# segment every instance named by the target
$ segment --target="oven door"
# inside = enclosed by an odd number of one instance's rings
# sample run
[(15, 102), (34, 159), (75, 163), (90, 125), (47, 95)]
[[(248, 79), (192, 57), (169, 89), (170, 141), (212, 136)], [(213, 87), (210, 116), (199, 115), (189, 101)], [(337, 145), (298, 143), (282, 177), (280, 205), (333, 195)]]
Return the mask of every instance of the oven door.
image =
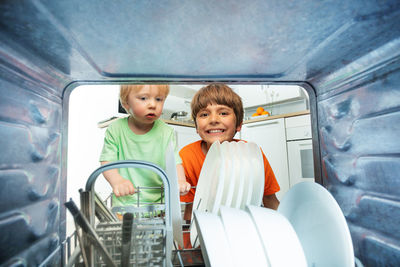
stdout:
[(314, 171), (313, 160), (312, 139), (305, 139), (307, 140), (288, 141), (287, 144), (288, 154), (289, 176), (289, 183), (291, 187), (297, 183), (305, 181), (309, 181), (314, 182)]

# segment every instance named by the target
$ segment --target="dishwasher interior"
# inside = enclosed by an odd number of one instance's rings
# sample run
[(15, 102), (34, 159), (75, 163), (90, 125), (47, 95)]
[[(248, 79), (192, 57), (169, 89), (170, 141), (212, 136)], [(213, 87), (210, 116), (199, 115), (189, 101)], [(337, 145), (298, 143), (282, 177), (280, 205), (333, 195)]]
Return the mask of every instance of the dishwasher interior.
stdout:
[(67, 174), (68, 140), (68, 106), (71, 92), (80, 85), (124, 84), (133, 83), (206, 84), (210, 82), (221, 82), (233, 84), (292, 84), (302, 86), (309, 93), (312, 130), (313, 165), (315, 180), (329, 191), (338, 203), (346, 219), (354, 246), (354, 253), (364, 266), (398, 266), (400, 262), (400, 178), (400, 144), (397, 140), (400, 126), (400, 3), (396, 0), (380, 1), (260, 1), (180, 1), (176, 0), (154, 1), (93, 1), (4, 0), (0, 5), (0, 234), (0, 266), (66, 266), (68, 250), (66, 231)]

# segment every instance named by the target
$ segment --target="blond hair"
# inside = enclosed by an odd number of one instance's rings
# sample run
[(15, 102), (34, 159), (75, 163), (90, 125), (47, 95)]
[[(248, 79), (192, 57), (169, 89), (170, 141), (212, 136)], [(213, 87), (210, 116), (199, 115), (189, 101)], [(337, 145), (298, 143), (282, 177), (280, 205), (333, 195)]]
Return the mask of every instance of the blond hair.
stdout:
[[(132, 92), (137, 92), (141, 90), (146, 84), (125, 84), (120, 86), (120, 101), (123, 108), (129, 113), (126, 109), (125, 106), (127, 105), (129, 94)], [(151, 86), (157, 86), (162, 93), (163, 93), (165, 97), (167, 97), (169, 93), (169, 85), (165, 84), (158, 84), (152, 85), (154, 84), (148, 84)]]
[(194, 96), (191, 103), (192, 116), (194, 120), (196, 125), (196, 117), (198, 112), (206, 107), (211, 104), (225, 105), (233, 109), (234, 113), (236, 117), (236, 127), (240, 126), (243, 121), (244, 113), (242, 101), (239, 95), (238, 95), (228, 86), (224, 84), (218, 83), (214, 83), (206, 86), (200, 89)]

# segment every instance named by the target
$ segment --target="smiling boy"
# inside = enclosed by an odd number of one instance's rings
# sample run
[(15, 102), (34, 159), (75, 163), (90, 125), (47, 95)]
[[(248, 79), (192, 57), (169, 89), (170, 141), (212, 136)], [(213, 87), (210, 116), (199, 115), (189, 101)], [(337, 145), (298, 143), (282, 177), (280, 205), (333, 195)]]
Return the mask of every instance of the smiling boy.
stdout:
[[(241, 130), (243, 119), (243, 107), (241, 99), (231, 88), (224, 84), (211, 84), (200, 89), (193, 98), (191, 103), (192, 115), (194, 119), (197, 132), (202, 139), (190, 144), (181, 149), (180, 154), (185, 172), (186, 179), (192, 186), (196, 186), (200, 175), (201, 169), (208, 151), (213, 143), (218, 140), (221, 143), (225, 141), (240, 141), (233, 138), (235, 134)], [(276, 210), (280, 202), (275, 195), (280, 189), (272, 169), (263, 152), (265, 182), (263, 200), (263, 206)], [(181, 201), (186, 202), (193, 202), (195, 193), (195, 189), (191, 189), (187, 195), (181, 197)], [(184, 216), (185, 220), (190, 220), (192, 206), (188, 204)]]
[[(100, 159), (102, 165), (113, 161), (122, 160), (138, 160), (151, 162), (165, 169), (165, 153), (170, 142), (172, 142), (175, 152), (175, 160), (177, 164), (177, 170), (179, 189), (181, 194), (187, 193), (191, 186), (186, 182), (184, 172), (178, 152), (175, 137), (174, 130), (159, 119), (162, 112), (164, 103), (169, 91), (169, 85), (122, 85), (120, 91), (120, 98), (121, 104), (130, 116), (119, 119), (111, 124), (107, 129), (104, 140), (104, 144)], [(148, 203), (156, 203), (161, 201), (161, 194), (159, 189), (143, 189), (138, 194), (134, 194), (138, 186), (143, 187), (160, 187), (163, 185), (160, 177), (152, 171), (141, 168), (132, 168), (124, 169), (113, 169), (103, 172), (104, 177), (109, 183), (113, 190), (113, 206), (137, 205), (139, 196), (141, 204)]]

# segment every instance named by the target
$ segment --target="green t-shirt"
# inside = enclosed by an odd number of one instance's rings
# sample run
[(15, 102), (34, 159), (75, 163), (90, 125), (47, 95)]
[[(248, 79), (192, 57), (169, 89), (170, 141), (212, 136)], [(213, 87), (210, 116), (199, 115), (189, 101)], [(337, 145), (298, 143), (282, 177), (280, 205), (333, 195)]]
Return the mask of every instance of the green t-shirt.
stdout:
[[(104, 144), (99, 161), (109, 161), (111, 162), (119, 160), (140, 160), (153, 163), (165, 170), (165, 155), (169, 143), (172, 142), (176, 164), (182, 163), (178, 151), (174, 130), (166, 124), (160, 120), (156, 120), (151, 130), (145, 134), (141, 135), (137, 135), (129, 128), (128, 121), (128, 116), (117, 120), (110, 125), (105, 132)], [(142, 168), (123, 168), (118, 170), (122, 177), (131, 181), (135, 187), (161, 187), (163, 184), (161, 178), (153, 171)], [(159, 189), (144, 189), (139, 193), (127, 196), (117, 197), (113, 196), (113, 206), (137, 205), (139, 195), (141, 204), (159, 202), (161, 199), (161, 193)]]

